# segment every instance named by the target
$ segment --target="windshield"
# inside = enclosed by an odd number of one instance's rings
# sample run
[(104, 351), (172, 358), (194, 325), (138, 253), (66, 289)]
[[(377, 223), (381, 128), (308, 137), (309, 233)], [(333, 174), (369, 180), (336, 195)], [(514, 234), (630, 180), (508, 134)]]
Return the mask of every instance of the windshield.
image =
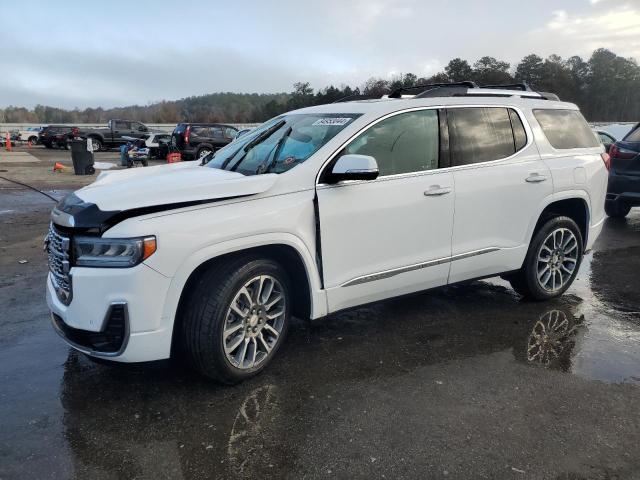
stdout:
[(233, 171), (247, 175), (267, 173), (282, 173), (305, 161), (355, 119), (360, 114), (289, 114), (277, 117), (265, 123), (259, 127), (243, 135), (216, 153), (206, 166)]

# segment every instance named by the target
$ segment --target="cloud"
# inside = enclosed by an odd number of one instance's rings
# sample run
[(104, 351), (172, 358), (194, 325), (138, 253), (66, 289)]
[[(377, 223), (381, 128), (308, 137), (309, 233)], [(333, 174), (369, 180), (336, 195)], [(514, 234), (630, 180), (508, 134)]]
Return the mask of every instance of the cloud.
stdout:
[(593, 12), (587, 15), (570, 14), (564, 10), (557, 10), (552, 13), (552, 17), (546, 26), (546, 30), (560, 43), (565, 42), (582, 45), (583, 50), (591, 51), (601, 47), (608, 48), (623, 56), (629, 56), (640, 59), (640, 9), (633, 8), (628, 6), (624, 6), (610, 10)]

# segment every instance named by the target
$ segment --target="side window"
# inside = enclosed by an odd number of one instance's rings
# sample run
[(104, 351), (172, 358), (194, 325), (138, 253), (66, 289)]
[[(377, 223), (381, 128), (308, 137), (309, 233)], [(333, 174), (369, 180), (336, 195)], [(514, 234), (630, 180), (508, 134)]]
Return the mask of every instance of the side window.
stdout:
[(211, 137), (211, 135), (210, 128), (206, 127), (199, 126), (197, 127), (192, 127), (191, 132), (192, 136), (203, 138), (207, 138)]
[(232, 128), (228, 127), (226, 128), (225, 129), (225, 135), (223, 135), (227, 138), (235, 138), (236, 134), (238, 133), (237, 130), (236, 130)]
[(462, 108), (451, 108), (447, 110), (449, 126), (451, 160), (452, 166), (465, 165), (502, 159), (514, 154), (516, 150), (514, 144), (514, 135), (511, 125), (511, 121), (508, 109), (500, 107), (466, 107)]
[(377, 161), (381, 176), (423, 171), (438, 168), (439, 138), (438, 112), (434, 109), (409, 112), (393, 116), (378, 123), (368, 129), (355, 139), (344, 149), (343, 154), (359, 154), (373, 156)]
[(211, 127), (213, 139), (214, 138), (222, 138), (223, 136), (223, 131), (221, 127)]
[(586, 121), (579, 111), (575, 110), (545, 109), (536, 109), (532, 111), (549, 142), (554, 148), (559, 149), (586, 148), (599, 146), (599, 142), (595, 134), (588, 125)]
[(517, 151), (521, 150), (525, 146), (527, 142), (527, 138), (525, 130), (520, 117), (514, 109), (509, 109), (509, 114), (513, 131), (515, 150)]
[(121, 131), (126, 130), (130, 130), (130, 124), (129, 122), (121, 121), (115, 121), (114, 131), (115, 130)]

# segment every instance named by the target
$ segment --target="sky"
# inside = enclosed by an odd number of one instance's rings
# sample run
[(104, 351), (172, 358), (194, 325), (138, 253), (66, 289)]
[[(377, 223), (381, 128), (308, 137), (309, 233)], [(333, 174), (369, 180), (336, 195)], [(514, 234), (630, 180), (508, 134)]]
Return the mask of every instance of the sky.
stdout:
[(221, 91), (265, 93), (291, 91), (294, 82), (309, 81), (315, 89), (329, 84), (359, 86), (372, 76), (388, 78), (407, 71), (426, 77), (442, 70), (449, 60), (458, 56), (472, 63), (485, 54), (511, 63), (513, 68), (527, 54), (589, 57), (594, 48), (605, 47), (620, 55), (640, 59), (640, 0), (532, 0), (528, 1), (478, 0), (326, 0), (216, 1), (210, 0), (66, 2), (0, 0), (1, 12), (17, 11), (15, 15), (3, 18), (0, 28), (0, 107), (43, 104), (67, 108), (108, 107), (150, 103)]

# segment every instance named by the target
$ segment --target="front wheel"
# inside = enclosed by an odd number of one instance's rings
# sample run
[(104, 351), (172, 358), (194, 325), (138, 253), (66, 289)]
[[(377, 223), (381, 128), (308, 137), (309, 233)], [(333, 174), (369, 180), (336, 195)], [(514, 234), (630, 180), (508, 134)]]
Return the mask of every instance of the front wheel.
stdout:
[(100, 140), (92, 137), (91, 140), (92, 150), (95, 152), (97, 152), (101, 150), (102, 148), (102, 144)]
[(238, 257), (212, 267), (206, 271), (191, 285), (181, 322), (181, 341), (182, 349), (193, 366), (205, 376), (227, 384), (234, 384), (256, 375), (269, 364), (282, 344), (287, 332), (290, 319), (290, 281), (286, 271), (275, 261), (259, 257)]
[(514, 275), (508, 279), (515, 291), (528, 298), (536, 300), (545, 300), (562, 295), (573, 282), (577, 274), (583, 255), (583, 240), (580, 230), (574, 220), (568, 217), (561, 216), (547, 220), (534, 236), (531, 242), (522, 268)]

